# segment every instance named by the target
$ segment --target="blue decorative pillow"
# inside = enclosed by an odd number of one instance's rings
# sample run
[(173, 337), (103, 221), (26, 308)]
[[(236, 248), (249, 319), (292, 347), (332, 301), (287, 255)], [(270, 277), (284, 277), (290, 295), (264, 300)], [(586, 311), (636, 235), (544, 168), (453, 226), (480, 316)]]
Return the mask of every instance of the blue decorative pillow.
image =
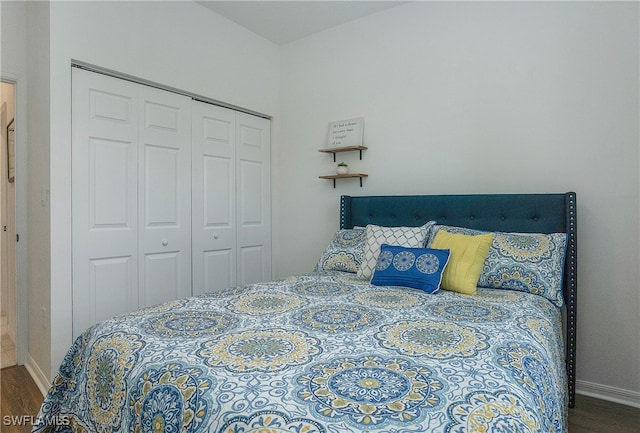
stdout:
[(366, 242), (366, 230), (363, 228), (359, 229), (346, 229), (337, 231), (332, 240), (323, 253), (316, 266), (315, 271), (325, 271), (334, 270), (346, 272), (356, 273), (360, 267), (364, 257), (364, 249)]
[(439, 289), (443, 272), (448, 262), (450, 254), (450, 250), (445, 250), (425, 248), (412, 248), (382, 244), (372, 279), (370, 284), (382, 286), (400, 286), (420, 289), (428, 293), (434, 293)]
[[(564, 303), (562, 287), (567, 237), (565, 233), (542, 234), (536, 233), (515, 233), (495, 232), (493, 241), (478, 281), (478, 287), (496, 288), (523, 291), (542, 296), (548, 299), (558, 307), (562, 307)], [(451, 233), (461, 233), (473, 235), (487, 232), (459, 227), (435, 225), (430, 233), (430, 238), (426, 241), (429, 247), (439, 230), (444, 230)]]

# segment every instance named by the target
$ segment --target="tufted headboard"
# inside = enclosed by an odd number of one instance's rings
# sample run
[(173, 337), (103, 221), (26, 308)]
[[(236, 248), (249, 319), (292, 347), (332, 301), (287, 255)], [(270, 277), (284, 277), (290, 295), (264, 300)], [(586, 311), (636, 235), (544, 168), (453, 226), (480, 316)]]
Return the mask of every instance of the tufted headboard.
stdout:
[(488, 194), (466, 195), (403, 195), (381, 196), (342, 196), (340, 207), (340, 228), (344, 229), (373, 224), (384, 226), (419, 226), (431, 220), (443, 224), (490, 231), (537, 233), (567, 232), (568, 238), (563, 287), (566, 306), (566, 363), (569, 392), (569, 407), (575, 407), (576, 332), (577, 320), (577, 269), (576, 194), (572, 192), (556, 194)]

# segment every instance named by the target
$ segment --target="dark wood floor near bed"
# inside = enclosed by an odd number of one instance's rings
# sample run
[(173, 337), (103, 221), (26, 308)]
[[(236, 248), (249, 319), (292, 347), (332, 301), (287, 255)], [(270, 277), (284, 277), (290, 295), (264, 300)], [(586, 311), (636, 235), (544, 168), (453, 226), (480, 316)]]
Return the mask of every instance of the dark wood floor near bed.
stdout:
[(39, 389), (24, 366), (12, 366), (0, 370), (0, 431), (3, 433), (17, 433), (30, 432), (32, 427), (31, 416), (35, 417), (44, 399)]
[(640, 432), (640, 409), (629, 406), (617, 404), (606, 401), (580, 395), (576, 395), (576, 403), (575, 408), (569, 410), (569, 433), (636, 433)]
[[(569, 410), (569, 433), (636, 433), (640, 432), (640, 409), (583, 396), (576, 395), (576, 408)], [(23, 366), (7, 367), (0, 371), (0, 387), (1, 391), (0, 410), (0, 432), (5, 433), (17, 433), (30, 432), (31, 424), (22, 426), (12, 425), (11, 417), (36, 416), (43, 399), (42, 395), (26, 370)]]

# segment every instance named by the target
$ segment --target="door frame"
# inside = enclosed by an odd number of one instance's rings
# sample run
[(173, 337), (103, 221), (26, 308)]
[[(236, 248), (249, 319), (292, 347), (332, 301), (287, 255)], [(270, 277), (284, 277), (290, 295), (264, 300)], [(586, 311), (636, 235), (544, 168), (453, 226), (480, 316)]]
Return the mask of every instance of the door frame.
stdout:
[(28, 189), (27, 156), (27, 85), (25, 76), (4, 71), (0, 71), (0, 80), (14, 84), (16, 137), (15, 148), (15, 228), (19, 238), (15, 248), (16, 280), (15, 288), (16, 292), (16, 361), (18, 365), (27, 364), (29, 319), (28, 314), (28, 272), (27, 249), (28, 242), (27, 223), (27, 193)]

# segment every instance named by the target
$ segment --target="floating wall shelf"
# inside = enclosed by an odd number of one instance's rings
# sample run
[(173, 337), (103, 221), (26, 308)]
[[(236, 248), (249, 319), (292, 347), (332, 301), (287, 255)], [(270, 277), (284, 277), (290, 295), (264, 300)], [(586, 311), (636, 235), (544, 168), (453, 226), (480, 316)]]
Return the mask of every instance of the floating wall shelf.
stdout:
[(330, 153), (332, 153), (334, 162), (336, 162), (336, 153), (351, 151), (359, 151), (360, 156), (360, 160), (362, 160), (362, 151), (367, 149), (367, 147), (363, 146), (347, 146), (345, 147), (341, 147), (329, 148), (319, 149), (319, 152)]
[(353, 178), (359, 178), (360, 180), (360, 187), (362, 187), (362, 179), (369, 176), (367, 174), (359, 173), (348, 173), (350, 174), (336, 175), (319, 176), (319, 178), (324, 179), (332, 179), (333, 181), (333, 186), (335, 189), (336, 185), (336, 179)]

